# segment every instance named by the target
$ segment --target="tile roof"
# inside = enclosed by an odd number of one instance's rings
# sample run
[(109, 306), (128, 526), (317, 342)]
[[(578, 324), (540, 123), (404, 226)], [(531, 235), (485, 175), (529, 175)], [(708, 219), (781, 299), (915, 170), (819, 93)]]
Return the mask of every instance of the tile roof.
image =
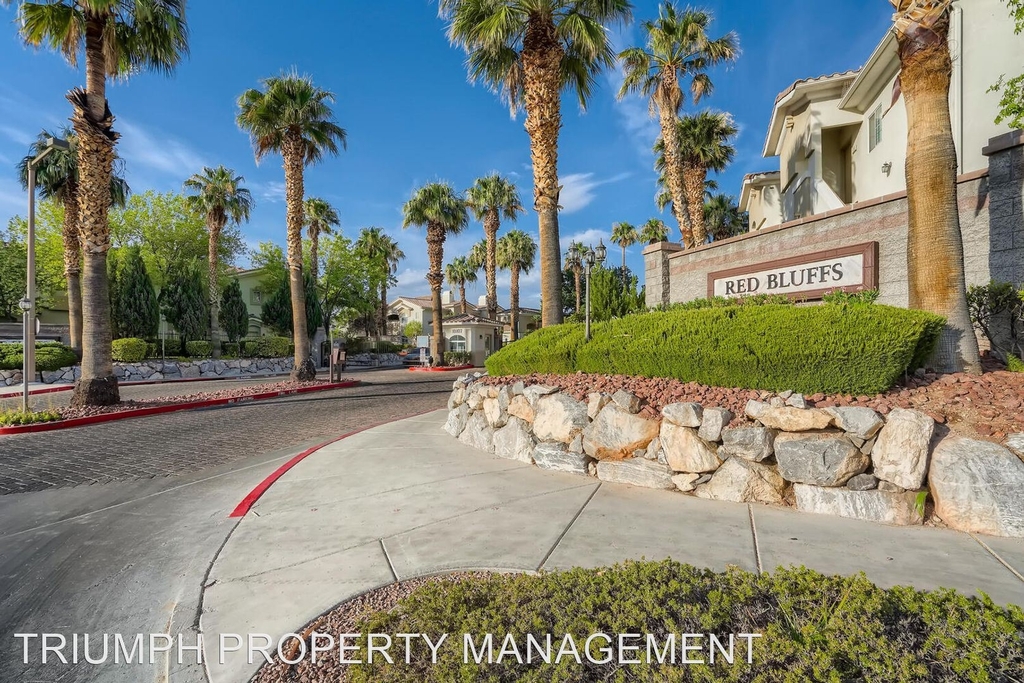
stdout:
[(809, 84), (829, 81), (835, 79), (842, 79), (856, 77), (859, 73), (861, 69), (856, 69), (843, 72), (838, 72), (821, 76), (803, 79), (796, 81), (778, 95), (775, 101), (777, 104), (792, 92), (799, 86)]

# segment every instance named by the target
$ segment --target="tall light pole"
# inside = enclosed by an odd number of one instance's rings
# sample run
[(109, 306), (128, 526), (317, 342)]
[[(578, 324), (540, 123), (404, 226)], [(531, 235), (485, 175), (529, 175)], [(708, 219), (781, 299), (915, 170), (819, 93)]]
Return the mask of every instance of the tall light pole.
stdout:
[(67, 141), (55, 138), (48, 138), (43, 150), (27, 163), (28, 187), (28, 209), (26, 295), (19, 305), (23, 312), (23, 390), (22, 411), (29, 411), (30, 383), (35, 374), (35, 359), (36, 317), (35, 313), (36, 295), (35, 246), (35, 202), (36, 168), (54, 150), (69, 150), (70, 146)]
[(577, 266), (582, 264), (585, 270), (585, 341), (591, 341), (591, 306), (590, 287), (592, 267), (596, 264), (601, 264), (606, 260), (607, 250), (601, 239), (597, 248), (587, 247), (583, 252), (574, 244), (570, 247), (567, 262), (571, 266)]

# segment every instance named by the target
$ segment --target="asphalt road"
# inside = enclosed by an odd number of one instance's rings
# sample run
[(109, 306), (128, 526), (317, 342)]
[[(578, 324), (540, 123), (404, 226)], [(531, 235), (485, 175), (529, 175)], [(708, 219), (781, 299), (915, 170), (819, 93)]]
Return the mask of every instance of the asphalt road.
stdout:
[[(177, 667), (163, 655), (146, 664), (61, 664), (52, 653), (44, 666), (38, 639), (31, 641), (28, 664), (23, 663), (23, 642), (14, 633), (91, 634), (93, 658), (102, 654), (101, 634), (120, 634), (131, 640), (135, 634), (171, 633), (194, 645), (204, 579), (209, 568), (236, 521), (226, 516), (246, 493), (288, 457), (312, 445), (364, 426), (443, 407), (454, 378), (448, 374), (413, 374), (400, 369), (359, 373), (361, 387), (207, 410), (183, 412), (54, 432), (0, 438), (0, 491), (10, 492), (0, 496), (0, 682), (157, 681), (197, 683), (206, 679), (201, 665)], [(70, 660), (72, 642), (63, 649)]]

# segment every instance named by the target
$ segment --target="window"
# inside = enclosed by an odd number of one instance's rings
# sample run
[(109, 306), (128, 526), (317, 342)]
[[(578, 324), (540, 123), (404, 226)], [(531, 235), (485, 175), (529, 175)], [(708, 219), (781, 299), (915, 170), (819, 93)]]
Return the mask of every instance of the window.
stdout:
[(882, 141), (882, 125), (883, 117), (882, 106), (880, 103), (871, 115), (869, 119), (869, 151), (871, 151)]
[(259, 289), (252, 289), (250, 296), (250, 303), (256, 305), (262, 304), (262, 291)]
[(460, 334), (455, 334), (450, 337), (449, 340), (450, 351), (457, 352), (466, 352), (466, 338)]

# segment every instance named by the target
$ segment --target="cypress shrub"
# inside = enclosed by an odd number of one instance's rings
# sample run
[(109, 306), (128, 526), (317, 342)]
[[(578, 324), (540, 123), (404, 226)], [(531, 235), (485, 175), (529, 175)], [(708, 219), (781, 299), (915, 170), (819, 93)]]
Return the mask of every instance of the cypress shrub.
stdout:
[(137, 338), (120, 338), (112, 341), (112, 356), (114, 361), (121, 362), (136, 363), (145, 360), (148, 354), (148, 345), (145, 340)]
[(235, 343), (245, 336), (248, 330), (249, 317), (248, 310), (242, 295), (240, 284), (237, 278), (233, 278), (222, 293), (218, 321), (227, 338), (230, 343)]
[(117, 275), (111, 286), (111, 309), (114, 326), (119, 337), (138, 339), (150, 338), (157, 335), (159, 328), (159, 307), (157, 295), (145, 267), (139, 247), (131, 246), (118, 257), (116, 268)]

